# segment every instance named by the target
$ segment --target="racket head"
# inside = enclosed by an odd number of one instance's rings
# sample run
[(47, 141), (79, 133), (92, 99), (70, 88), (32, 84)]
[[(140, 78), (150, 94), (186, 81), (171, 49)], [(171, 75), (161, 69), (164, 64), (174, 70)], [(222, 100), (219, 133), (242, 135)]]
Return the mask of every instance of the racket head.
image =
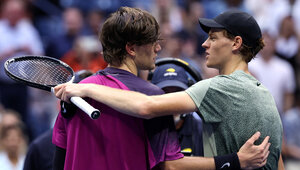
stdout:
[(74, 79), (74, 71), (70, 66), (63, 62), (57, 59), (51, 57), (45, 56), (38, 56), (28, 55), (26, 56), (15, 57), (6, 61), (4, 64), (5, 71), (8, 76), (15, 81), (23, 83), (29, 86), (37, 88), (48, 91), (51, 91), (51, 88), (59, 84), (62, 84), (68, 82), (72, 82)]

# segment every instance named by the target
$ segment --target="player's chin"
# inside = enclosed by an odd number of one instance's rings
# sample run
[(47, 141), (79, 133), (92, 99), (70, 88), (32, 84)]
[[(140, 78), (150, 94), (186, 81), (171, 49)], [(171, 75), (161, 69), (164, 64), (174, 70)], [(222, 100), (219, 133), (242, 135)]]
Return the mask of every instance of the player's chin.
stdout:
[(155, 63), (152, 64), (144, 65), (138, 69), (142, 70), (153, 70), (155, 67)]
[(208, 68), (212, 67), (212, 65), (207, 59), (206, 62), (207, 63), (205, 63), (207, 67), (210, 67)]
[(145, 68), (144, 70), (153, 70), (155, 68), (155, 64), (154, 64), (150, 66)]
[(216, 65), (208, 61), (207, 60), (206, 65), (208, 68), (216, 68)]
[(147, 70), (151, 70), (155, 68), (155, 59), (154, 62), (150, 62), (147, 67), (148, 67)]

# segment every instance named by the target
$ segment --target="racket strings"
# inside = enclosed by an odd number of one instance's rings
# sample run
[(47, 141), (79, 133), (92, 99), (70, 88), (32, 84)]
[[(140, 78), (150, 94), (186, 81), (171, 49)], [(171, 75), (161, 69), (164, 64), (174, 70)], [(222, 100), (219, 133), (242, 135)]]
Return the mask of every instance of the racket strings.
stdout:
[(68, 82), (72, 79), (73, 75), (73, 72), (68, 69), (63, 65), (57, 62), (54, 62), (50, 60), (30, 59), (32, 60), (22, 60), (9, 64), (8, 68), (9, 72), (10, 72), (19, 78), (33, 83), (45, 85), (50, 86), (55, 86), (55, 85), (64, 83)]

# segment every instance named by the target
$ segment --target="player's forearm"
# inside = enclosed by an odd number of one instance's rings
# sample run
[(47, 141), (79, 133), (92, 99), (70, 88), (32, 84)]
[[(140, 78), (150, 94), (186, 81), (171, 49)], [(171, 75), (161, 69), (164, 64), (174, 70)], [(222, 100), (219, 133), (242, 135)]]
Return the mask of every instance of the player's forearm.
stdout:
[(161, 169), (166, 170), (171, 170), (175, 169), (182, 170), (214, 170), (215, 168), (214, 158), (196, 157), (185, 157), (180, 159), (171, 161), (167, 161), (161, 164)]
[(65, 83), (54, 87), (54, 92), (57, 98), (70, 103), (70, 98), (75, 96), (82, 97), (88, 97), (102, 103), (107, 105), (112, 108), (126, 114), (138, 117), (143, 117), (144, 111), (141, 111), (142, 106), (144, 106), (143, 102), (147, 101), (148, 96), (138, 93), (131, 92), (131, 94), (127, 91), (100, 85), (86, 83), (82, 84)]
[[(171, 161), (167, 161), (161, 164), (160, 167), (161, 169), (170, 170), (178, 169), (183, 170), (206, 170), (223, 169), (236, 170), (241, 169), (241, 168), (238, 155), (235, 153), (231, 153), (233, 154), (229, 154), (220, 156), (216, 156), (212, 158), (200, 157), (191, 157), (185, 156), (184, 158), (176, 160)], [(248, 167), (244, 167), (242, 168), (246, 168)]]
[(81, 97), (88, 97), (107, 105), (112, 108), (128, 115), (136, 117), (145, 118), (150, 118), (174, 114), (185, 113), (191, 112), (196, 110), (196, 106), (192, 100), (187, 93), (183, 92), (164, 94), (166, 95), (148, 96), (141, 93), (113, 88), (101, 85), (93, 84), (71, 84), (67, 83), (65, 84), (59, 85), (54, 88), (55, 94), (58, 98), (64, 101), (69, 101), (70, 97), (76, 96)]
[(179, 114), (191, 112), (197, 110), (196, 106), (190, 96), (185, 92), (170, 93), (162, 95), (148, 96), (141, 93), (131, 91), (116, 89), (104, 86), (99, 85), (91, 84), (92, 88), (87, 88), (88, 92), (86, 92), (90, 98), (92, 98), (113, 108), (121, 112), (132, 116), (144, 118), (150, 118), (168, 115), (175, 114)]
[(132, 116), (144, 118), (151, 118), (154, 116), (149, 109), (153, 102), (153, 99), (149, 96), (139, 93), (136, 92), (117, 89), (112, 88), (93, 84), (89, 84), (89, 87), (85, 88), (85, 92), (87, 96), (88, 97), (105, 104), (121, 112)]

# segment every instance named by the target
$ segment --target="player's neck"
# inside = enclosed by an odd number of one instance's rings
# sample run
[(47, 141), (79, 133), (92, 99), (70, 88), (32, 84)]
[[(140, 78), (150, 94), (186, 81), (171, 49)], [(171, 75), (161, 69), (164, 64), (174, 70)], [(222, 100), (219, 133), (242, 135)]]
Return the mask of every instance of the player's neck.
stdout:
[(219, 73), (222, 75), (228, 75), (238, 70), (241, 70), (248, 74), (250, 74), (250, 73), (248, 69), (248, 65), (245, 61), (241, 60), (235, 60), (231, 61), (226, 64), (224, 64), (224, 66), (219, 69)]
[(131, 58), (127, 57), (124, 61), (120, 66), (117, 66), (109, 65), (109, 67), (112, 67), (120, 69), (125, 70), (132, 73), (133, 74), (137, 76), (138, 72), (138, 70), (135, 63), (134, 62)]

